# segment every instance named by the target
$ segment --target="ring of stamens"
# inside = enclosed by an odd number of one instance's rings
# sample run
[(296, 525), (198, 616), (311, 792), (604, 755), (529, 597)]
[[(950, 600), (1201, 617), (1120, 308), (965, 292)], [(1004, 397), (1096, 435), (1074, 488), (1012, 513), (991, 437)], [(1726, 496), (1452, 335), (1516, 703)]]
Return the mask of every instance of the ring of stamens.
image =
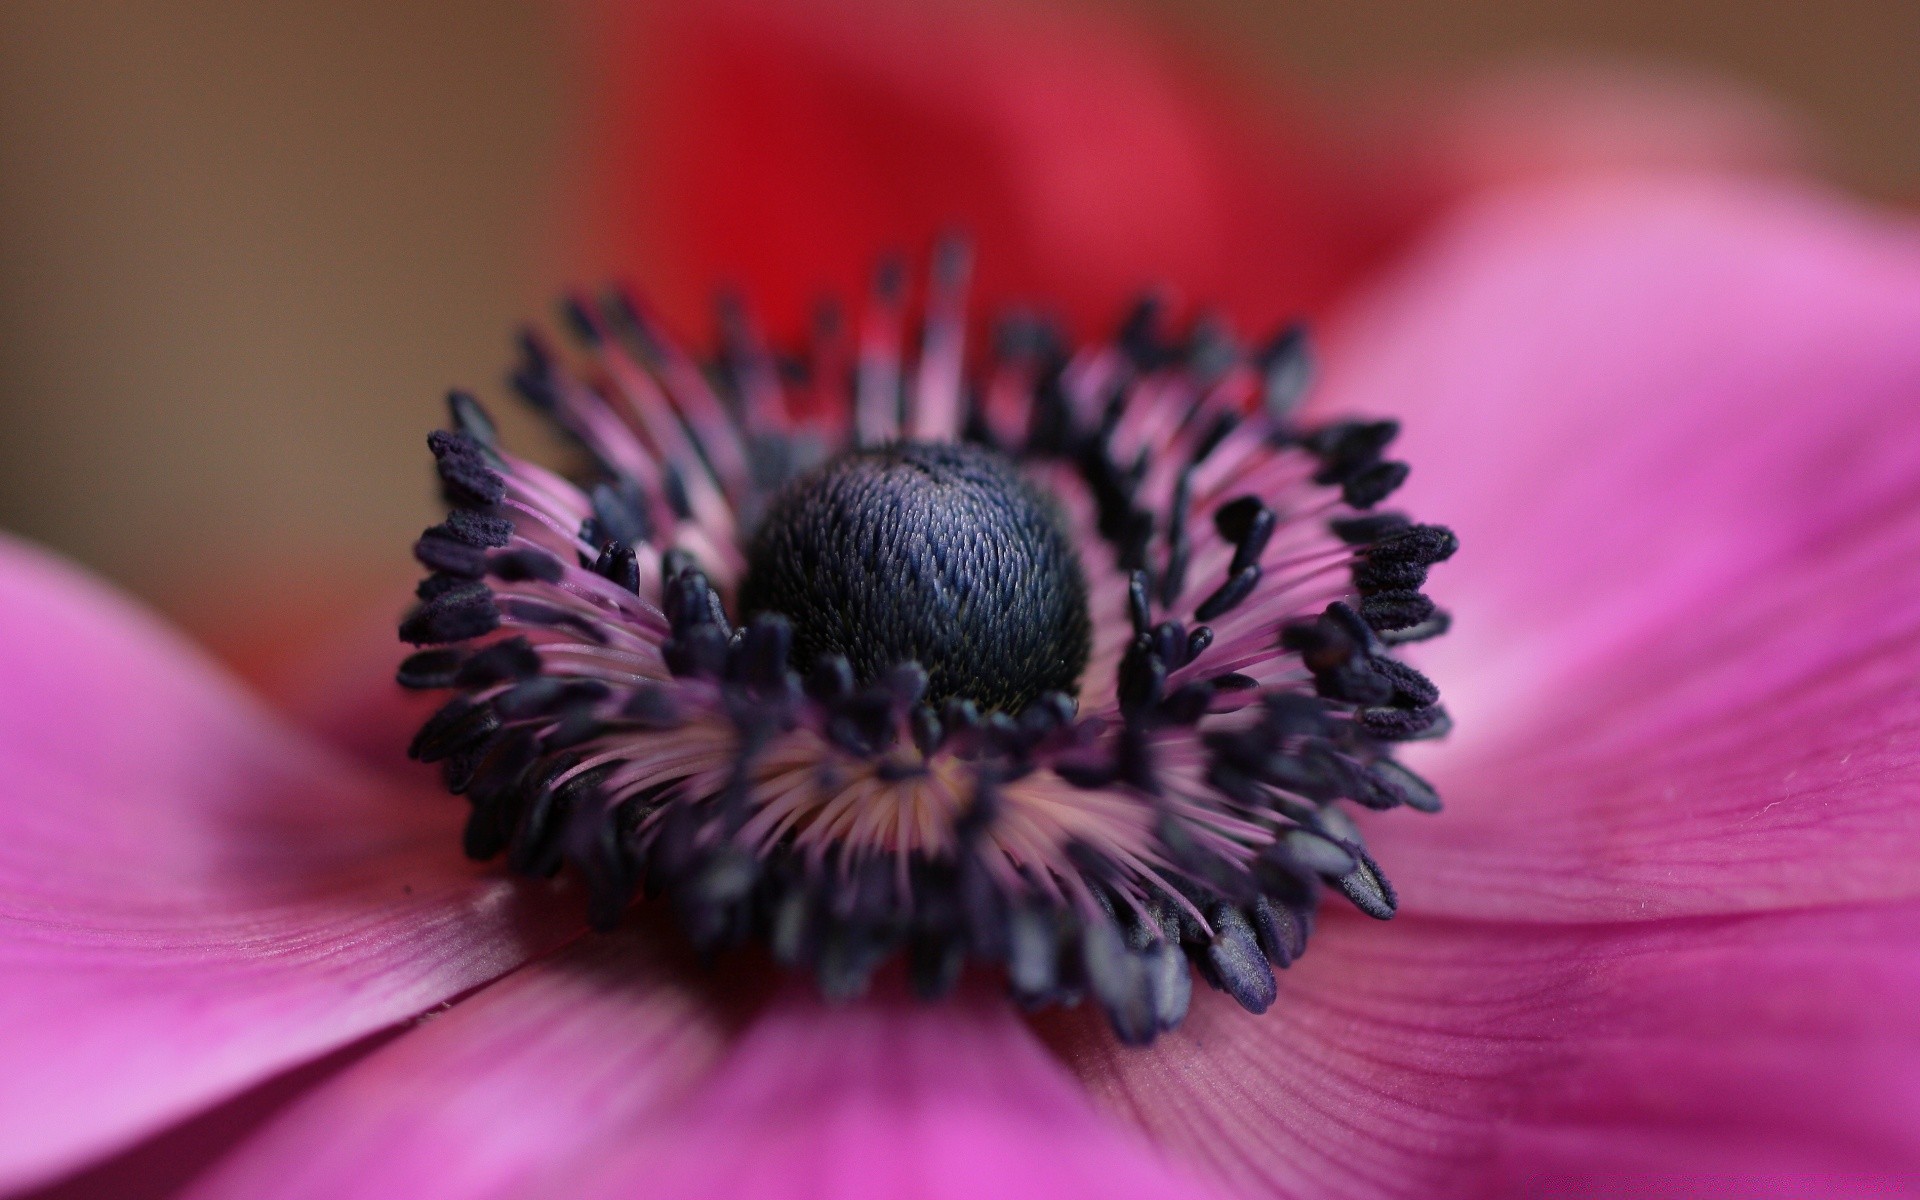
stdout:
[(430, 574), (400, 632), (422, 648), (400, 670), (407, 686), (455, 691), (413, 743), (472, 804), (465, 849), (538, 876), (571, 864), (587, 882), (594, 924), (615, 925), (639, 891), (666, 893), (693, 941), (709, 949), (760, 938), (783, 963), (810, 968), (830, 995), (856, 994), (883, 961), (900, 954), (923, 994), (945, 992), (968, 960), (997, 967), (1023, 1003), (1095, 998), (1123, 1040), (1146, 1042), (1184, 1016), (1192, 971), (1257, 1012), (1276, 998), (1274, 971), (1300, 954), (1327, 886), (1372, 916), (1390, 917), (1397, 901), (1345, 808), (1439, 808), (1432, 789), (1391, 757), (1397, 743), (1446, 731), (1435, 687), (1394, 652), (1447, 626), (1422, 589), (1428, 569), (1454, 553), (1451, 533), (1376, 509), (1407, 472), (1383, 456), (1397, 429), (1387, 421), (1303, 425), (1295, 415), (1307, 364), (1297, 330), (1248, 353), (1207, 322), (1176, 341), (1149, 303), (1112, 340), (1070, 351), (1041, 325), (1014, 324), (970, 387), (962, 325), (965, 258), (949, 247), (936, 263), (916, 362), (900, 346), (906, 291), (901, 273), (885, 272), (855, 347), (821, 341), (803, 373), (771, 355), (742, 309), (726, 310), (718, 360), (699, 364), (629, 297), (567, 306), (589, 369), (580, 374), (537, 334), (525, 337), (515, 389), (586, 452), (579, 483), (508, 454), (476, 400), (455, 394), (451, 428), (429, 438), (452, 513), (415, 545)]

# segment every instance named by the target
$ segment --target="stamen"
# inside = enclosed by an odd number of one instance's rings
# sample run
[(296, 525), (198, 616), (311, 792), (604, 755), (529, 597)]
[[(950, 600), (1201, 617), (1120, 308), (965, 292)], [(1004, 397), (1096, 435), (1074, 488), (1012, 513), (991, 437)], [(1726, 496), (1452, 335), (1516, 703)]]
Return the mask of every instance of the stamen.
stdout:
[(411, 745), (472, 807), (464, 849), (531, 875), (578, 871), (595, 928), (615, 926), (640, 892), (667, 896), (691, 941), (710, 952), (753, 938), (836, 997), (858, 994), (881, 963), (899, 957), (922, 995), (943, 995), (970, 962), (999, 969), (1015, 997), (1030, 1006), (1093, 997), (1124, 1041), (1145, 1043), (1182, 1020), (1196, 973), (1255, 1013), (1283, 1000), (1273, 972), (1301, 956), (1328, 887), (1370, 916), (1390, 917), (1398, 901), (1345, 808), (1439, 810), (1434, 789), (1391, 757), (1396, 742), (1442, 735), (1450, 723), (1432, 681), (1393, 656), (1394, 646), (1444, 633), (1448, 620), (1421, 589), (1458, 545), (1448, 530), (1377, 510), (1408, 470), (1383, 456), (1398, 430), (1392, 421), (1296, 422), (1312, 363), (1300, 328), (1288, 327), (1249, 353), (1217, 319), (1179, 331), (1162, 301), (1142, 301), (1111, 341), (1071, 349), (1043, 321), (1005, 321), (977, 387), (967, 381), (965, 247), (940, 249), (917, 338), (907, 336), (905, 271), (883, 267), (851, 353), (837, 317), (824, 323), (810, 353), (776, 355), (740, 303), (721, 306), (721, 353), (703, 365), (635, 297), (571, 298), (562, 310), (580, 351), (571, 357), (534, 332), (523, 337), (514, 390), (584, 451), (589, 471), (573, 481), (510, 455), (477, 399), (452, 392), (450, 428), (428, 439), (452, 513), (414, 544), (428, 575), (400, 634), (423, 648), (400, 666), (404, 686), (454, 692)]

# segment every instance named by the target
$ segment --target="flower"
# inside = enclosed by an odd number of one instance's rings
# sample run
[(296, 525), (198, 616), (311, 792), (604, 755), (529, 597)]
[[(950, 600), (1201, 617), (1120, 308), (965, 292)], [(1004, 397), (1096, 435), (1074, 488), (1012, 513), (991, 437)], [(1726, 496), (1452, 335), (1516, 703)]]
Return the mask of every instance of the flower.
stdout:
[(1399, 875), (1404, 909), (1390, 924), (1328, 917), (1265, 1016), (1245, 1017), (1202, 988), (1184, 1026), (1135, 1051), (1073, 1012), (1028, 1027), (990, 994), (826, 1008), (750, 967), (706, 974), (645, 925), (513, 966), (567, 938), (578, 899), (459, 865), (447, 851), (454, 813), (284, 731), (146, 618), (32, 549), (9, 545), (0, 579), (10, 801), (1, 808), (0, 1171), (16, 1190), (85, 1165), (238, 1091), (451, 999), (451, 1008), (312, 1073), (256, 1127), (190, 1127), (134, 1176), (203, 1140), (196, 1194), (975, 1195), (1894, 1194), (1918, 1165), (1920, 917), (1912, 871), (1920, 610), (1911, 405), (1920, 370), (1920, 230), (1800, 186), (1678, 178), (1510, 194), (1464, 213), (1345, 324), (1326, 352), (1328, 412), (1404, 401), (1412, 501), (1457, 520), (1466, 549), (1440, 591), (1461, 619), (1427, 664), (1455, 686), (1462, 733), (1422, 763), (1449, 799), (1443, 818), (1375, 822), (1368, 839)]
[[(1116, 1045), (1102, 1018), (1056, 1010), (1028, 1022), (982, 989), (922, 1007), (884, 980), (868, 1002), (830, 1008), (751, 961), (706, 970), (650, 922), (581, 939), (576, 884), (519, 884), (457, 860), (458, 808), (283, 727), (175, 637), (89, 579), (28, 546), (0, 541), (0, 762), (0, 1191), (130, 1195), (549, 1195), (1470, 1196), (1494, 1194), (1898, 1194), (1920, 1167), (1916, 950), (1913, 666), (1920, 649), (1911, 399), (1920, 375), (1920, 233), (1804, 186), (1670, 175), (1608, 184), (1576, 182), (1472, 200), (1336, 320), (1315, 417), (1395, 410), (1418, 470), (1402, 497), (1460, 527), (1467, 547), (1440, 587), (1462, 622), (1420, 662), (1447, 683), (1461, 736), (1413, 763), (1448, 796), (1443, 818), (1365, 823), (1369, 844), (1396, 872), (1404, 911), (1384, 925), (1332, 912), (1261, 1018), (1202, 988), (1185, 1023), (1143, 1051)], [(1071, 317), (1093, 322), (1133, 271), (1074, 287), (1071, 257), (1053, 266)], [(1474, 177), (1557, 156), (1510, 123)], [(368, 703), (362, 736), (397, 724)]]
[(1028, 1006), (1090, 998), (1125, 1042), (1144, 1044), (1185, 1017), (1192, 967), (1256, 1014), (1274, 1001), (1274, 972), (1303, 953), (1324, 882), (1375, 918), (1393, 915), (1395, 895), (1342, 807), (1439, 809), (1432, 787), (1393, 759), (1394, 745), (1446, 732), (1436, 686), (1390, 651), (1444, 632), (1448, 621), (1419, 588), (1458, 545), (1449, 530), (1374, 510), (1409, 474), (1382, 454), (1398, 430), (1393, 421), (1298, 422), (1308, 369), (1303, 332), (1291, 326), (1251, 354), (1211, 320), (1175, 337), (1155, 300), (1142, 301), (1113, 340), (1071, 350), (1031, 317), (1013, 318), (977, 378), (967, 370), (965, 247), (947, 242), (929, 280), (917, 355), (904, 344), (905, 278), (883, 267), (853, 350), (831, 328), (816, 341), (809, 376), (788, 382), (744, 311), (728, 310), (724, 353), (706, 371), (626, 294), (568, 305), (588, 376), (529, 331), (513, 384), (593, 465), (579, 486), (508, 453), (477, 399), (454, 392), (451, 428), (429, 438), (452, 513), (414, 546), (430, 573), (399, 633), (422, 649), (399, 667), (402, 684), (457, 693), (423, 725), (411, 749), (472, 802), (466, 851), (542, 877), (571, 861), (587, 880), (595, 926), (617, 927), (638, 890), (667, 893), (693, 942), (709, 953), (752, 936), (840, 1000), (862, 994), (881, 963), (903, 952), (922, 997), (949, 993), (968, 959), (1004, 967), (1012, 994)]

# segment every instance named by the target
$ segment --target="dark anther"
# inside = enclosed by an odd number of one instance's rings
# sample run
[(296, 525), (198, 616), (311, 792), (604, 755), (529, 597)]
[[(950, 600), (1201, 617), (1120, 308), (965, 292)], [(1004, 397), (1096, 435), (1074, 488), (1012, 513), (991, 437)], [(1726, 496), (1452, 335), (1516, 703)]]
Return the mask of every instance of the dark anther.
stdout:
[(601, 625), (581, 614), (539, 601), (517, 596), (503, 596), (498, 601), (498, 607), (503, 614), (518, 622), (545, 627), (567, 629), (592, 642), (604, 645), (608, 640), (608, 635)]
[(474, 582), (470, 579), (441, 572), (434, 572), (425, 577), (416, 587), (415, 592), (417, 598), (422, 601), (432, 601), (447, 593), (468, 586)]
[(454, 509), (442, 524), (429, 532), (439, 533), (477, 548), (488, 549), (503, 547), (509, 543), (513, 532), (513, 524), (503, 517), (465, 509)]
[(636, 553), (632, 547), (616, 540), (609, 540), (602, 547), (592, 567), (595, 573), (611, 581), (628, 592), (637, 593), (640, 585), (639, 568)]
[(1401, 513), (1384, 512), (1355, 517), (1336, 519), (1329, 522), (1329, 529), (1343, 541), (1352, 545), (1363, 545), (1375, 542), (1411, 527), (1411, 521)]
[(1266, 724), (1276, 737), (1309, 736), (1322, 736), (1328, 729), (1327, 706), (1312, 697), (1290, 692), (1274, 692), (1262, 697), (1262, 707)]
[(428, 444), (436, 459), (436, 465), (449, 503), (464, 507), (487, 508), (499, 503), (505, 497), (505, 481), (491, 466), (481, 445), (466, 434), (446, 431), (433, 431), (428, 438)]
[(1353, 585), (1363, 596), (1385, 592), (1416, 591), (1427, 581), (1428, 565), (1416, 562), (1383, 560), (1365, 558), (1356, 562), (1352, 572)]
[(652, 534), (645, 501), (638, 488), (632, 481), (623, 479), (617, 483), (599, 483), (591, 490), (591, 501), (600, 539), (616, 540), (629, 546), (639, 545), (648, 541)]
[(439, 592), (412, 611), (400, 626), (400, 638), (417, 645), (452, 643), (480, 636), (498, 627), (500, 615), (491, 593), (483, 583), (475, 582), (448, 588)]
[(656, 683), (647, 683), (636, 688), (620, 709), (620, 716), (646, 729), (668, 729), (676, 727), (683, 721), (680, 708), (666, 688)]
[(1372, 666), (1392, 687), (1394, 705), (1406, 708), (1424, 708), (1437, 702), (1440, 690), (1419, 671), (1395, 659), (1381, 656), (1372, 659)]
[(563, 577), (565, 569), (561, 562), (545, 551), (529, 547), (495, 553), (488, 559), (488, 567), (495, 576), (506, 582), (536, 581), (546, 583), (556, 583)]
[(1400, 629), (1380, 631), (1381, 640), (1388, 644), (1402, 644), (1422, 641), (1443, 635), (1451, 626), (1451, 617), (1446, 611), (1435, 608), (1426, 619), (1414, 625)]
[(1203, 681), (1185, 684), (1178, 688), (1162, 702), (1159, 714), (1162, 720), (1178, 725), (1192, 725), (1208, 712), (1215, 689), (1211, 683)]
[(1408, 590), (1382, 592), (1366, 596), (1361, 601), (1360, 614), (1372, 629), (1383, 632), (1405, 629), (1419, 625), (1435, 613), (1433, 602), (1421, 592)]
[(941, 721), (930, 706), (920, 705), (912, 710), (909, 721), (913, 741), (923, 756), (931, 756), (939, 749), (944, 735)]
[(732, 646), (727, 667), (727, 676), (732, 682), (746, 683), (765, 690), (777, 689), (784, 683), (792, 638), (791, 627), (785, 618), (777, 614), (761, 614), (751, 620), (741, 636)]
[(1129, 586), (1129, 612), (1135, 635), (1146, 633), (1150, 627), (1151, 617), (1149, 594), (1149, 582), (1147, 574), (1144, 570), (1136, 570), (1130, 573)]
[(481, 446), (490, 449), (497, 445), (497, 430), (491, 418), (477, 399), (471, 393), (456, 389), (449, 392), (447, 402), (451, 420), (456, 431), (465, 435)]
[(483, 740), (498, 728), (499, 722), (491, 708), (460, 696), (450, 701), (425, 722), (410, 744), (408, 750), (409, 757), (424, 762), (435, 762)]
[(710, 627), (726, 635), (732, 631), (721, 599), (702, 572), (690, 569), (681, 571), (670, 580), (664, 590), (663, 606), (676, 637), (696, 627)]
[(898, 663), (915, 660), (926, 667), (931, 701), (966, 695), (988, 708), (1019, 711), (1045, 691), (1074, 691), (1091, 645), (1085, 583), (1069, 537), (1052, 505), (993, 453), (969, 446), (902, 443), (842, 455), (790, 487), (773, 505), (753, 540), (741, 598), (744, 612), (780, 612), (793, 624), (795, 650), (802, 662), (830, 652), (845, 655), (858, 681), (870, 682)]
[(1263, 506), (1254, 516), (1247, 531), (1239, 543), (1236, 554), (1229, 568), (1229, 574), (1235, 574), (1257, 564), (1278, 524), (1278, 515), (1274, 510)]
[(531, 678), (541, 671), (541, 659), (524, 637), (514, 637), (493, 644), (474, 653), (458, 671), (456, 681), (462, 687), (486, 687), (498, 683)]
[(1127, 314), (1115, 339), (1121, 349), (1141, 372), (1156, 370), (1172, 361), (1176, 350), (1168, 344), (1163, 331), (1164, 303), (1159, 295), (1150, 293), (1140, 297)]
[(570, 708), (559, 713), (559, 719), (552, 728), (542, 735), (540, 743), (543, 751), (550, 753), (579, 746), (602, 735), (607, 730), (604, 721), (596, 714), (586, 708)]
[(567, 295), (559, 302), (558, 308), (563, 321), (571, 333), (588, 347), (598, 346), (602, 340), (601, 331), (586, 302), (578, 295)]
[(661, 491), (670, 509), (679, 520), (690, 520), (692, 516), (691, 503), (681, 471), (671, 460), (661, 464)]
[(1173, 499), (1168, 512), (1167, 527), (1168, 552), (1160, 589), (1160, 598), (1163, 605), (1169, 607), (1175, 604), (1183, 590), (1191, 552), (1191, 535), (1189, 529), (1193, 466), (1183, 467), (1177, 477)]
[(1137, 642), (1123, 658), (1118, 674), (1118, 694), (1123, 710), (1133, 713), (1150, 709), (1159, 702), (1164, 690), (1166, 674), (1166, 665), (1147, 645)]
[(1291, 829), (1280, 839), (1287, 857), (1304, 870), (1330, 878), (1338, 878), (1353, 870), (1356, 865), (1355, 857), (1336, 842), (1306, 829)]
[(676, 547), (666, 550), (661, 557), (662, 587), (670, 584), (681, 575), (698, 569), (698, 561), (690, 552)]
[(982, 718), (978, 707), (973, 701), (963, 698), (955, 698), (945, 701), (940, 707), (940, 718), (949, 734), (975, 730), (980, 726)]
[(1441, 800), (1436, 790), (1422, 778), (1391, 759), (1380, 759), (1366, 768), (1375, 783), (1400, 803), (1422, 812), (1438, 812), (1441, 807)]
[(1391, 707), (1366, 708), (1359, 711), (1357, 717), (1361, 725), (1370, 736), (1385, 741), (1421, 740), (1441, 736), (1451, 728), (1451, 721), (1444, 709), (1437, 704), (1418, 709)]
[(807, 692), (816, 699), (828, 703), (837, 702), (851, 695), (856, 685), (851, 666), (842, 654), (826, 654), (819, 657), (807, 681)]
[(448, 648), (417, 651), (404, 660), (397, 671), (397, 682), (404, 687), (416, 690), (452, 687), (466, 656), (463, 650)]
[(1367, 509), (1378, 503), (1400, 487), (1408, 476), (1409, 469), (1405, 463), (1394, 461), (1381, 461), (1373, 464), (1349, 477), (1342, 486), (1343, 499), (1355, 509)]
[(1224, 540), (1237, 545), (1250, 533), (1257, 515), (1267, 507), (1257, 496), (1246, 495), (1222, 505), (1214, 514), (1214, 526)]
[(1397, 908), (1397, 897), (1393, 888), (1378, 866), (1364, 850), (1353, 845), (1352, 850), (1356, 863), (1351, 871), (1333, 880), (1334, 885), (1358, 908), (1369, 916), (1384, 920), (1393, 916)]
[(545, 675), (514, 685), (493, 701), (494, 710), (504, 719), (517, 721), (547, 715), (577, 706), (595, 703), (606, 698), (610, 691), (605, 684), (590, 680), (570, 681)]
[(1307, 919), (1301, 914), (1264, 896), (1259, 896), (1247, 913), (1261, 949), (1273, 965), (1284, 969), (1304, 952), (1308, 933)]
[(1457, 536), (1444, 526), (1432, 525), (1411, 525), (1394, 530), (1374, 542), (1366, 552), (1369, 562), (1402, 562), (1430, 565), (1450, 559), (1459, 547)]
[(1215, 635), (1211, 627), (1202, 625), (1194, 628), (1188, 636), (1185, 651), (1185, 661), (1190, 662), (1199, 657), (1200, 654), (1212, 644)]
[(1227, 412), (1217, 417), (1207, 432), (1197, 444), (1190, 458), (1190, 464), (1197, 464), (1205, 460), (1240, 424), (1240, 419), (1235, 413)]
[(1216, 932), (1206, 951), (1206, 962), (1219, 986), (1249, 1012), (1263, 1013), (1277, 997), (1277, 984), (1265, 952), (1252, 925), (1238, 908), (1219, 903), (1208, 911), (1207, 917)]
[(1399, 433), (1399, 425), (1395, 420), (1378, 421), (1352, 421), (1337, 423), (1315, 431), (1305, 438), (1305, 446), (1321, 460), (1321, 467), (1314, 477), (1315, 482), (1323, 485), (1342, 484), (1377, 463), (1381, 454)]
[(1239, 569), (1195, 610), (1196, 620), (1211, 621), (1230, 612), (1251, 594), (1261, 577), (1261, 569), (1257, 564)]
[(413, 553), (416, 560), (431, 570), (471, 579), (483, 575), (486, 565), (486, 557), (483, 551), (461, 540), (448, 536), (437, 527), (425, 532), (414, 544)]
[(669, 669), (675, 676), (717, 677), (723, 672), (730, 643), (728, 634), (713, 624), (698, 624), (677, 633), (663, 645), (662, 654)]
[(1312, 359), (1305, 327), (1297, 323), (1284, 328), (1264, 345), (1255, 356), (1255, 365), (1261, 375), (1263, 408), (1270, 419), (1283, 423), (1292, 416), (1312, 379)]
[(1169, 671), (1176, 670), (1186, 663), (1187, 635), (1184, 626), (1177, 622), (1168, 621), (1156, 626), (1149, 636), (1153, 652), (1164, 661)]
[(1118, 930), (1105, 921), (1095, 921), (1082, 934), (1082, 965), (1089, 987), (1107, 1015), (1115, 1034), (1126, 1045), (1144, 1045), (1151, 1041), (1159, 1030), (1149, 980), (1143, 959), (1126, 946)]

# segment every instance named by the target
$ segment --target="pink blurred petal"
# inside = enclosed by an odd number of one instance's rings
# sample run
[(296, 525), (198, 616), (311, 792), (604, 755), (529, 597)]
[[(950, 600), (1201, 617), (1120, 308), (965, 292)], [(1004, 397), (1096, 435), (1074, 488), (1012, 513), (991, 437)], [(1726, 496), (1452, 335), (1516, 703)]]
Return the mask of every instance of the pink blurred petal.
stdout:
[(1171, 1170), (1152, 1149), (1096, 1114), (1079, 1088), (997, 995), (968, 996), (933, 1005), (887, 998), (834, 1009), (792, 990), (759, 1019), (713, 1078), (663, 1124), (635, 1132), (627, 1151), (586, 1165), (541, 1193), (595, 1198), (643, 1195), (660, 1200), (844, 1198), (848, 1200), (1195, 1200), (1212, 1193)]
[(378, 1051), (302, 1101), (189, 1193), (196, 1200), (269, 1194), (286, 1199), (402, 1196), (430, 1200), (549, 1196), (754, 1197), (1076, 1198), (1201, 1197), (1132, 1136), (1107, 1123), (998, 996), (975, 996), (931, 1007), (896, 997), (833, 1009), (791, 986), (727, 1049), (762, 990), (754, 980), (687, 969), (652, 947), (645, 932), (585, 940), (502, 981)]
[(1091, 1020), (1053, 1022), (1051, 1036), (1103, 1104), (1240, 1197), (1443, 1198), (1506, 1196), (1879, 1196), (1920, 1171), (1920, 1026), (1903, 1000), (1920, 988), (1920, 906), (1910, 905), (1612, 926), (1501, 925), (1406, 918), (1389, 925), (1332, 920), (1314, 950), (1282, 977), (1280, 998), (1263, 1018), (1249, 1019), (1218, 993), (1198, 995), (1188, 1023), (1146, 1054), (1120, 1048)]
[(1737, 173), (1790, 171), (1811, 161), (1813, 137), (1803, 121), (1770, 98), (1698, 68), (1569, 54), (1549, 54), (1523, 59), (1451, 89), (1429, 85), (1404, 99), (1404, 161), (1463, 195), (1530, 181), (1682, 169), (1704, 169)]
[(1458, 529), (1464, 549), (1435, 579), (1459, 623), (1423, 660), (1449, 693), (1462, 733), (1427, 759), (1451, 810), (1435, 822), (1379, 822), (1377, 852), (1412, 910), (1539, 918), (1625, 918), (1881, 899), (1920, 894), (1920, 815), (1910, 802), (1920, 726), (1920, 573), (1920, 408), (1920, 231), (1799, 187), (1672, 180), (1538, 192), (1485, 205), (1458, 224), (1349, 324), (1331, 359), (1329, 407), (1405, 413), (1410, 509)]
[(464, 863), (457, 853), (459, 806), (441, 796), (393, 789), (277, 725), (191, 648), (91, 580), (36, 550), (8, 540), (0, 543), (0, 763), (8, 791), (0, 817), (0, 1190), (18, 1188), (80, 1166), (252, 1083), (412, 1015), (510, 969), (564, 928), (550, 899)]
[(719, 1057), (738, 1012), (711, 991), (715, 980), (701, 975), (696, 986), (639, 932), (587, 938), (507, 978), (407, 1033), (305, 1098), (187, 1194), (199, 1199), (272, 1195), (282, 1200), (408, 1197), (412, 1200), (453, 1200), (538, 1193), (537, 1183), (560, 1164), (614, 1154), (641, 1131), (659, 1124)]

